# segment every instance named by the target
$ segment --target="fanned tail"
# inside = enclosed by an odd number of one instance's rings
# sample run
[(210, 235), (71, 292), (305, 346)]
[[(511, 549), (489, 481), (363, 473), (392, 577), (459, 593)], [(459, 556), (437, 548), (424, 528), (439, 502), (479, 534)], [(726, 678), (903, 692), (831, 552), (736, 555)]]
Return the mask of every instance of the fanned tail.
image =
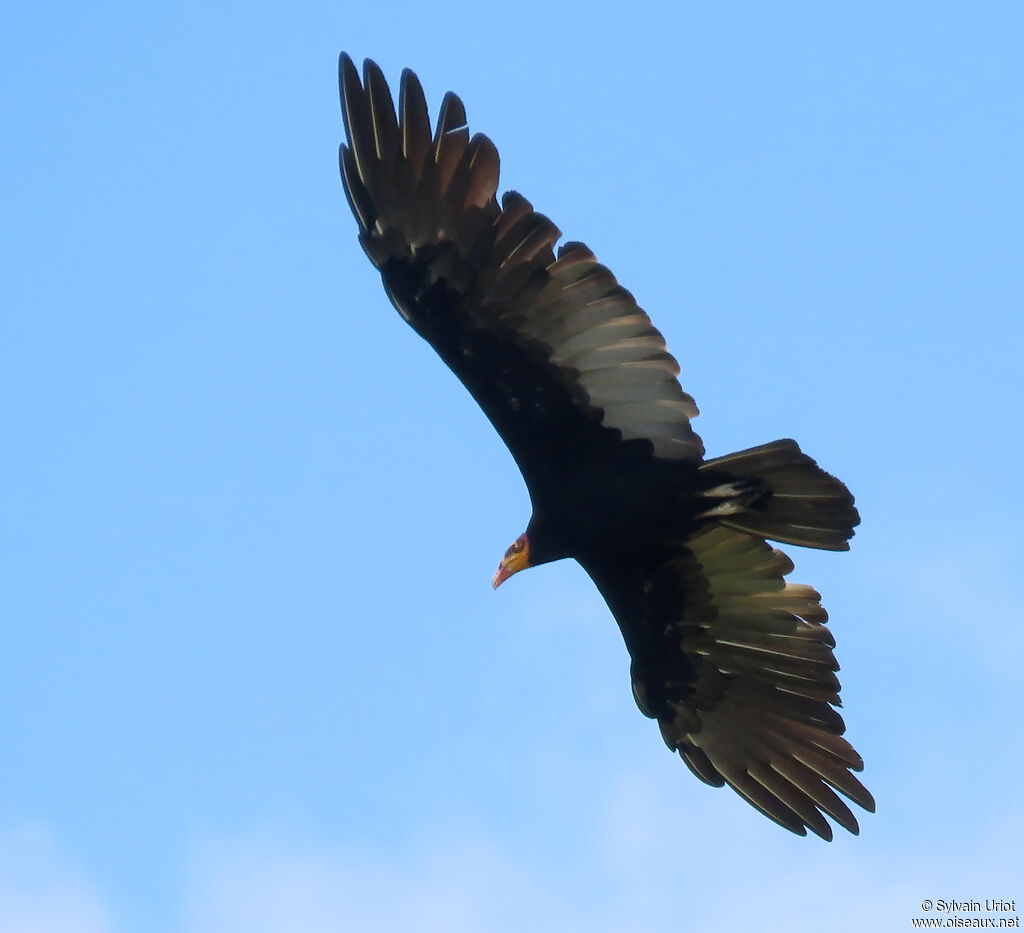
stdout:
[(860, 519), (852, 495), (842, 482), (823, 470), (790, 439), (784, 439), (706, 461), (700, 468), (713, 482), (704, 493), (710, 502), (705, 517), (714, 517), (725, 526), (775, 541), (826, 550), (849, 550), (849, 542)]

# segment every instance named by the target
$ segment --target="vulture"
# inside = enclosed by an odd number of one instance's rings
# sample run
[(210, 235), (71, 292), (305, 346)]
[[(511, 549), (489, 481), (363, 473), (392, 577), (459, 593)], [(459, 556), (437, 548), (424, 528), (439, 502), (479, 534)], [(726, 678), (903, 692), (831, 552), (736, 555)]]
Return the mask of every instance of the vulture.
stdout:
[(620, 627), (629, 656), (633, 697), (642, 714), (657, 721), (663, 739), (699, 779), (715, 787), (727, 784), (761, 813), (796, 834), (833, 838), (828, 817), (853, 834), (860, 832), (857, 820), (844, 798), (872, 812), (874, 799), (854, 774), (864, 763), (843, 734), (834, 644), (817, 590), (785, 580), (794, 563), (769, 541), (827, 550), (846, 550), (860, 518), (849, 490), (787, 438), (708, 460), (691, 423), (699, 410), (677, 380), (680, 369), (648, 314), (580, 241), (559, 244), (560, 230), (519, 193), (509, 190), (498, 201), (499, 159), (494, 143), (481, 133), (470, 137), (463, 102), (451, 91), (444, 97), (433, 129), (421, 83), (411, 70), (403, 71), (397, 105), (379, 66), (367, 59), (361, 78), (350, 56), (341, 54), (338, 78), (347, 144), (340, 146), (340, 171), (361, 243), (399, 314), (426, 340), (471, 393), (511, 452), (529, 491), (533, 512), (525, 532), (506, 550), (492, 581), (494, 588), (522, 569), (565, 558), (575, 558), (593, 581)]

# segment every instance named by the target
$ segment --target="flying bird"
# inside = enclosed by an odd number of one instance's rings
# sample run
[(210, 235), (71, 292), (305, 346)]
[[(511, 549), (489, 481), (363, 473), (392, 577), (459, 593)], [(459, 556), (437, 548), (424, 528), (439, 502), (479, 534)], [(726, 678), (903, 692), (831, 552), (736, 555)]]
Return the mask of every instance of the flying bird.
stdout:
[(629, 655), (633, 698), (643, 714), (657, 721), (665, 742), (706, 784), (730, 787), (769, 818), (795, 833), (833, 838), (828, 818), (858, 834), (858, 821), (840, 794), (871, 812), (874, 798), (854, 775), (864, 763), (843, 735), (833, 638), (816, 589), (784, 580), (794, 565), (771, 541), (827, 550), (846, 550), (859, 519), (850, 491), (787, 438), (709, 460), (691, 424), (698, 407), (678, 382), (679, 366), (645, 312), (583, 243), (559, 241), (560, 230), (518, 193), (509, 190), (498, 203), (499, 157), (493, 142), (481, 133), (470, 137), (463, 102), (449, 91), (432, 130), (422, 86), (412, 70), (403, 71), (397, 109), (380, 67), (367, 59), (362, 80), (350, 57), (341, 54), (339, 79), (347, 144), (340, 147), (341, 177), (364, 251), (381, 275), (386, 293), (402, 317), (429, 343), (471, 393), (513, 455), (529, 491), (533, 512), (525, 532), (508, 548), (492, 581), (495, 587), (525, 568), (569, 557), (580, 563), (600, 592), (620, 627)]

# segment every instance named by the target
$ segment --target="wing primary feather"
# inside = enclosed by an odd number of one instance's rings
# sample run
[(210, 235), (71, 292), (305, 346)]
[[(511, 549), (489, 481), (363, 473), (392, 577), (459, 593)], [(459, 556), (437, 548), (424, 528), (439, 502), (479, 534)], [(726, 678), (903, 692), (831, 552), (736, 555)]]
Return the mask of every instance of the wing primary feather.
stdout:
[(490, 139), (482, 134), (477, 134), (471, 140), (472, 156), (469, 166), (470, 176), (466, 194), (461, 206), (465, 208), (486, 208), (494, 199), (499, 179), (500, 165), (498, 151)]
[(402, 154), (411, 166), (417, 180), (421, 177), (424, 163), (431, 149), (431, 129), (425, 96), (421, 85), (415, 73), (406, 68), (402, 74), (400, 89), (400, 124), (402, 140)]
[[(813, 797), (792, 783), (782, 775), (774, 771), (771, 765), (758, 764), (748, 769), (748, 773), (770, 793), (791, 810), (809, 827), (818, 835), (827, 841), (832, 841), (833, 835), (830, 826), (816, 806)], [(845, 808), (850, 820), (856, 825), (851, 813)], [(840, 821), (842, 825), (848, 825)]]
[(370, 104), (370, 112), (374, 133), (374, 139), (377, 159), (391, 161), (397, 156), (399, 132), (394, 105), (389, 86), (379, 66), (368, 58), (364, 63), (364, 84)]
[(495, 221), (495, 244), (501, 243), (513, 228), (526, 217), (532, 213), (532, 204), (518, 193), (513, 191), (508, 191), (502, 197), (502, 205), (501, 212)]
[(353, 151), (342, 144), (339, 149), (339, 160), (344, 190), (350, 206), (358, 222), (362, 232), (366, 233), (375, 222), (375, 212), (372, 198), (367, 191), (360, 178)]
[(455, 212), (461, 212), (471, 207), (483, 208), (492, 198), (497, 184), (498, 168), (497, 153), (489, 139), (481, 134), (476, 134), (467, 145), (453, 174), (446, 193), (446, 200)]
[(464, 107), (459, 97), (448, 91), (443, 100), (434, 137), (434, 160), (438, 168), (441, 192), (447, 192), (448, 186), (468, 143), (469, 137)]
[(353, 153), (360, 178), (367, 184), (370, 179), (370, 167), (376, 155), (376, 145), (369, 105), (354, 64), (348, 54), (342, 53), (339, 65), (339, 81), (343, 105), (343, 116), (349, 146)]

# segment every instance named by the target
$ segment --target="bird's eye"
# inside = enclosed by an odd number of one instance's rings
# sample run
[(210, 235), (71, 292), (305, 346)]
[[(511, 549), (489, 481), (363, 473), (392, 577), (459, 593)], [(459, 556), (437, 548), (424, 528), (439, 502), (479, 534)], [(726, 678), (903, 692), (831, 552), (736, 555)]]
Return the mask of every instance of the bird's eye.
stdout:
[(510, 556), (514, 554), (522, 551), (523, 547), (522, 541), (518, 540), (507, 548), (506, 556)]

